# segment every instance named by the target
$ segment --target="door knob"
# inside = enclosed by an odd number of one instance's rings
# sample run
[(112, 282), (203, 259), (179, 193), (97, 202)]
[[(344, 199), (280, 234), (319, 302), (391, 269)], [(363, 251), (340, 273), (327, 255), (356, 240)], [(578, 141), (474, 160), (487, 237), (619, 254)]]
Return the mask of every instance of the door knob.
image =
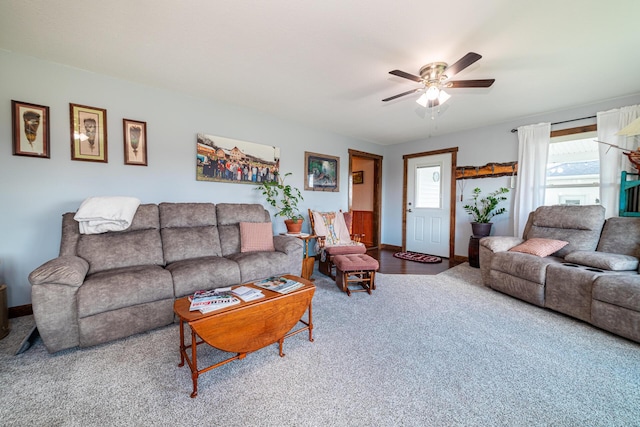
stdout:
[(407, 211), (408, 213), (412, 212), (412, 209), (407, 209)]

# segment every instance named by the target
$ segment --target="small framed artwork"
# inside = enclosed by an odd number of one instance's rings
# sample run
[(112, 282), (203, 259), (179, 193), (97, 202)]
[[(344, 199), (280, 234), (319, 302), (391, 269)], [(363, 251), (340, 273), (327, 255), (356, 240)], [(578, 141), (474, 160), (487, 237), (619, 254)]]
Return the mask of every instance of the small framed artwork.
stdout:
[(363, 176), (363, 171), (356, 171), (352, 173), (352, 181), (354, 185), (357, 184), (363, 184), (364, 181)]
[(100, 162), (108, 163), (107, 150), (107, 114), (106, 109), (103, 109), (70, 103), (70, 121), (71, 143), (71, 159), (74, 160)]
[(339, 167), (340, 169), (339, 157), (332, 156), (309, 152), (305, 152), (305, 167), (306, 177), (304, 187), (305, 190), (318, 191), (324, 191), (339, 192)]
[(36, 157), (45, 158), (50, 158), (50, 142), (49, 107), (12, 100), (12, 117), (13, 139), (13, 155)]
[(147, 141), (146, 122), (123, 119), (124, 145), (124, 164), (129, 165), (134, 165), (147, 166)]

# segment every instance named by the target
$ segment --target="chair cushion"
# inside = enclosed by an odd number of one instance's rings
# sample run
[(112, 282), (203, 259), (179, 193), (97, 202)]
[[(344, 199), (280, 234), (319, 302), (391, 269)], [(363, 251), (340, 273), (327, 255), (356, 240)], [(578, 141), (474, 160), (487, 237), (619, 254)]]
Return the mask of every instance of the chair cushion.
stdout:
[(365, 254), (350, 254), (348, 255), (337, 255), (333, 260), (334, 263), (337, 269), (343, 272), (362, 270), (370, 271), (371, 270), (378, 271), (379, 265), (377, 260)]
[(272, 224), (268, 222), (255, 223), (251, 222), (240, 222), (241, 248), (241, 252), (274, 251)]
[(366, 253), (366, 248), (364, 244), (360, 243), (355, 243), (351, 244), (346, 244), (342, 245), (330, 246), (324, 248), (324, 252), (332, 256), (336, 255), (355, 254), (362, 254)]
[(568, 244), (568, 242), (559, 240), (539, 238), (532, 238), (508, 250), (511, 251), (525, 253), (541, 257), (546, 257), (556, 252)]

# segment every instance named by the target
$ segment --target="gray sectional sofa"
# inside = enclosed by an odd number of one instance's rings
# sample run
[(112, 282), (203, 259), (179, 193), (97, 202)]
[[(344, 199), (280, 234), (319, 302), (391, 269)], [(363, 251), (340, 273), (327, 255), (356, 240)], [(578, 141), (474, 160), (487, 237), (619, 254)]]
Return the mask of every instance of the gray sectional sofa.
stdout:
[(37, 327), (48, 352), (54, 352), (77, 346), (92, 346), (170, 324), (174, 321), (173, 300), (200, 290), (235, 285), (274, 275), (287, 274), (301, 275), (302, 241), (290, 236), (273, 236), (274, 251), (241, 252), (240, 222), (271, 223), (269, 212), (258, 204), (161, 203), (140, 205), (129, 228), (123, 231), (81, 235), (73, 213), (63, 214), (60, 256), (35, 269), (29, 276), (32, 287), (32, 306)]
[[(480, 268), (484, 284), (496, 290), (536, 305), (566, 314), (640, 343), (640, 276), (638, 272), (638, 258), (640, 254), (640, 217), (613, 217), (606, 220), (603, 206), (588, 206), (544, 206), (531, 213), (522, 238), (493, 236), (480, 239)], [(540, 238), (567, 241), (567, 245), (553, 254), (543, 257), (509, 250), (532, 238)]]

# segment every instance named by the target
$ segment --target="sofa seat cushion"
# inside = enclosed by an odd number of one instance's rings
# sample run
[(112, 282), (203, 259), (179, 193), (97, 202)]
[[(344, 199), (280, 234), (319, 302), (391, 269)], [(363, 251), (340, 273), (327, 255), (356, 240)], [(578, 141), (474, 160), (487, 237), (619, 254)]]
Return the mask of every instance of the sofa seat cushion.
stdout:
[(555, 257), (546, 257), (542, 258), (534, 255), (517, 252), (506, 251), (497, 253), (492, 257), (491, 266), (491, 270), (496, 270), (514, 276), (521, 278), (530, 282), (541, 284), (545, 284), (546, 270), (548, 265), (554, 263), (558, 263), (563, 260)]
[(289, 261), (287, 254), (280, 252), (249, 252), (231, 255), (227, 258), (236, 262), (239, 267), (241, 282), (244, 283), (267, 277), (292, 273), (288, 271)]
[(202, 257), (200, 258), (188, 259), (171, 263), (165, 267), (172, 274), (175, 297), (178, 298), (191, 294), (198, 290), (209, 289), (234, 285), (241, 283), (240, 269), (237, 263), (232, 260), (221, 257)]
[(607, 275), (599, 277), (594, 283), (592, 294), (592, 298), (596, 300), (634, 311), (640, 312), (640, 275), (633, 274), (627, 275)]
[(593, 251), (577, 251), (569, 254), (565, 257), (565, 261), (604, 270), (617, 271), (637, 270), (639, 262), (637, 258), (633, 256)]
[(173, 285), (171, 274), (160, 266), (136, 266), (100, 272), (89, 276), (77, 292), (78, 316), (82, 318), (105, 312), (156, 301), (173, 298)]

